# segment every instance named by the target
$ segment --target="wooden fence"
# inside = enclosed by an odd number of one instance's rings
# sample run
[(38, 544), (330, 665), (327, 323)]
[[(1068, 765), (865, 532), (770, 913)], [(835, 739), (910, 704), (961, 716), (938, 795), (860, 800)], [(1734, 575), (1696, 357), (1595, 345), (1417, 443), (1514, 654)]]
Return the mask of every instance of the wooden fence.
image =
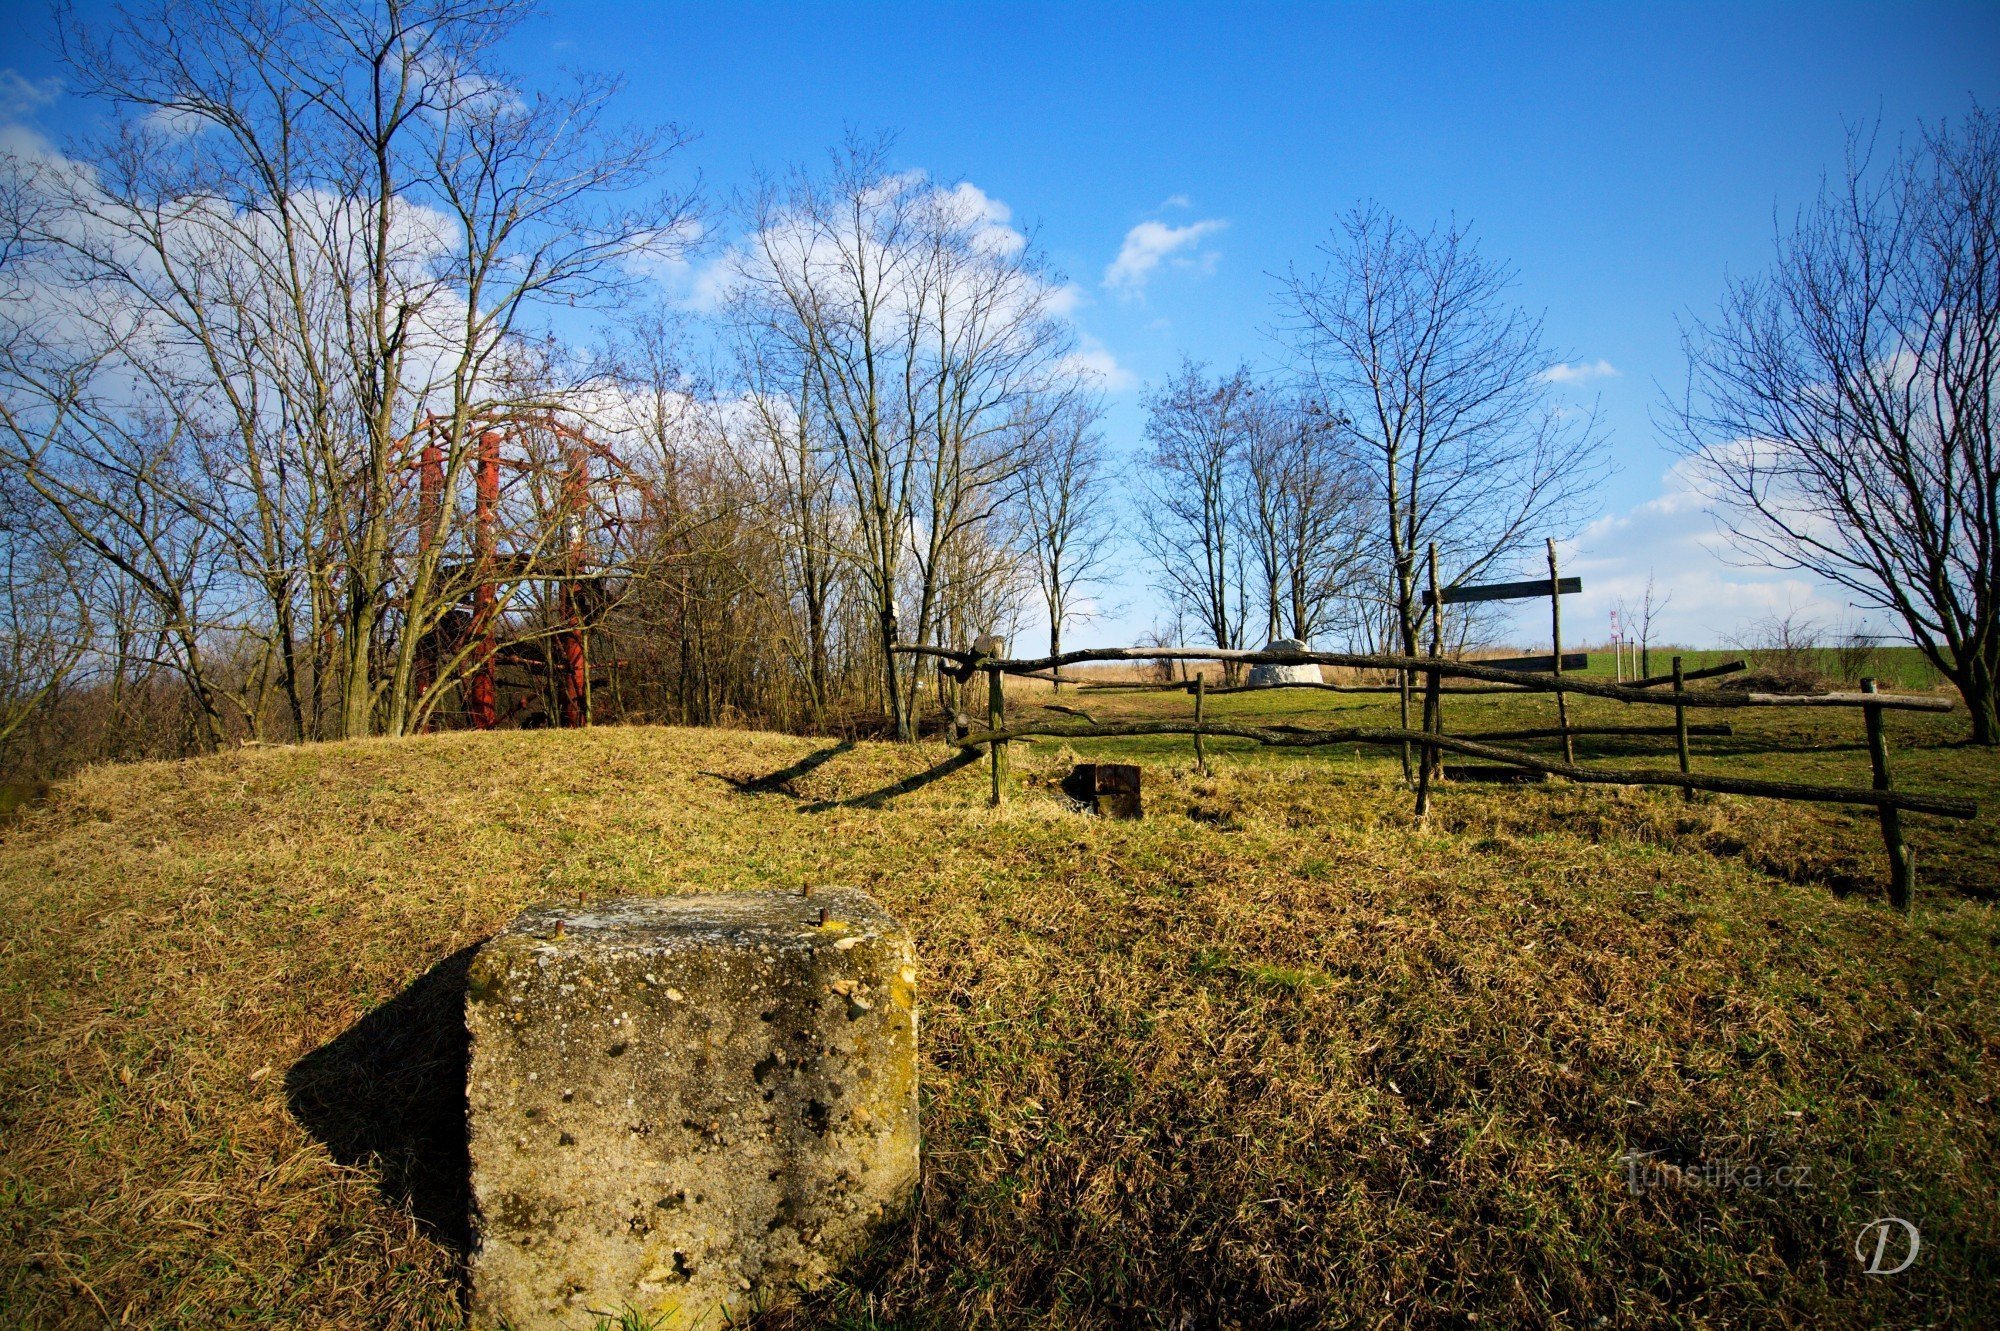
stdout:
[[(1434, 636), (1431, 655), (1251, 651), (1208, 648), (1100, 648), (1022, 660), (930, 646), (897, 645), (896, 653), (938, 659), (963, 683), (984, 672), (988, 680), (985, 726), (977, 729), (960, 713), (955, 743), (990, 753), (991, 803), (1001, 802), (1008, 742), (1036, 737), (1083, 739), (1176, 734), (1192, 735), (1198, 763), (1206, 764), (1205, 737), (1232, 737), (1278, 747), (1310, 747), (1344, 744), (1415, 747), (1423, 756), (1416, 768), (1416, 815), (1427, 815), (1433, 777), (1442, 773), (1442, 753), (1452, 753), (1583, 783), (1680, 788), (1690, 800), (1696, 791), (1872, 807), (1878, 815), (1889, 864), (1889, 901), (1907, 911), (1915, 877), (1900, 820), (1904, 811), (1961, 819), (1977, 816), (1972, 800), (1894, 790), (1881, 718), (1884, 711), (1950, 712), (1956, 704), (1941, 697), (1882, 694), (1866, 679), (1861, 691), (1798, 695), (1687, 689), (1687, 682), (1742, 670), (1741, 662), (1686, 672), (1677, 657), (1671, 674), (1621, 684), (1442, 657)], [(1098, 662), (1166, 660), (1343, 667), (1425, 680), (1423, 725), (1310, 728), (1216, 721), (1205, 714), (1208, 696), (1240, 689), (1210, 690), (1204, 679), (1164, 685), (1100, 685), (1104, 689), (1148, 688), (1189, 692), (1195, 705), (1191, 717), (1099, 722), (1089, 716), (1008, 724), (1002, 680), (1007, 675), (1044, 678), (1066, 666)], [(1692, 768), (1689, 737), (1730, 733), (1727, 724), (1690, 725), (1689, 710), (1726, 714), (1740, 708), (1856, 708), (1863, 713), (1873, 778), (1870, 788), (1817, 785), (1696, 772)], [(1461, 736), (1445, 732), (1439, 699), (1446, 677), (1482, 682), (1459, 693), (1554, 693), (1558, 704), (1557, 727)], [(1576, 762), (1571, 741), (1581, 734), (1665, 736), (1675, 736), (1679, 771), (1586, 766)], [(1673, 726), (1571, 726), (1565, 701), (1569, 693), (1635, 705), (1672, 707)], [(1507, 742), (1558, 737), (1565, 747), (1562, 759), (1545, 758), (1504, 746)], [(1334, 685), (1325, 683), (1269, 686), (1349, 692), (1402, 692), (1408, 685)]]

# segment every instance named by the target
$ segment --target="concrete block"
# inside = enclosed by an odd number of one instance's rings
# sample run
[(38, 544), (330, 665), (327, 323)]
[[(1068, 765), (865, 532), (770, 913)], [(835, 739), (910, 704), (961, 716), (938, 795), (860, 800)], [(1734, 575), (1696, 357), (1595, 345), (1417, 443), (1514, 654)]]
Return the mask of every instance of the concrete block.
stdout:
[(479, 950), (468, 976), (466, 1019), (473, 1045), (467, 1091), (475, 1242), (471, 1271), (473, 1325), (524, 1330), (591, 1327), (599, 1317), (637, 1310), (666, 1327), (715, 1327), (823, 1282), (909, 1209), (919, 1175), (913, 954), (907, 930), (863, 893), (834, 888), (810, 894), (752, 891), (531, 909)]

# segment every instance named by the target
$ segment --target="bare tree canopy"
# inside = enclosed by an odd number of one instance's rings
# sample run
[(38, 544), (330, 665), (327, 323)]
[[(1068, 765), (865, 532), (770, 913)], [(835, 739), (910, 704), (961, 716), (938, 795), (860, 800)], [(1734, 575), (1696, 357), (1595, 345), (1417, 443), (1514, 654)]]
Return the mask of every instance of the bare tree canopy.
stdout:
[(1288, 637), (1309, 641), (1353, 613), (1368, 546), (1365, 476), (1355, 464), (1341, 421), (1307, 395), (1257, 382), (1246, 366), (1211, 380), (1202, 366), (1187, 360), (1147, 403), (1149, 451), (1136, 486), (1145, 506), (1144, 519), (1135, 524), (1136, 539), (1154, 563), (1155, 581), (1179, 616), (1192, 619), (1219, 648), (1248, 646), (1253, 626), (1265, 641)]
[(1265, 640), (1287, 637), (1308, 643), (1332, 626), (1359, 593), (1369, 533), (1365, 504), (1367, 477), (1354, 459), (1340, 419), (1310, 397), (1266, 389), (1255, 404), (1248, 441), (1241, 453), (1242, 477), (1237, 497), (1238, 525), (1250, 552), (1251, 573), (1265, 618)]
[(1093, 396), (1079, 395), (1064, 407), (1051, 413), (1036, 407), (1028, 412), (1021, 428), (1041, 435), (1025, 444), (1028, 457), (1021, 494), (1022, 537), (1050, 629), (1050, 655), (1059, 655), (1065, 625), (1078, 616), (1078, 601), (1085, 590), (1099, 583), (1110, 553), (1115, 527), (1108, 493), (1109, 467), (1100, 426), (1103, 404)]
[(1151, 446), (1136, 482), (1145, 509), (1143, 519), (1134, 523), (1136, 539), (1151, 558), (1158, 587), (1176, 607), (1185, 611), (1218, 648), (1241, 648), (1248, 614), (1247, 555), (1239, 538), (1237, 497), (1242, 455), (1254, 433), (1257, 390), (1246, 367), (1211, 381), (1202, 365), (1187, 360), (1147, 402), (1146, 438)]
[(1416, 651), (1419, 563), (1430, 543), (1438, 545), (1444, 582), (1464, 582), (1510, 561), (1572, 525), (1605, 470), (1593, 415), (1566, 411), (1551, 399), (1546, 372), (1558, 359), (1544, 345), (1540, 318), (1508, 303), (1514, 271), (1481, 255), (1469, 231), (1456, 224), (1418, 231), (1373, 204), (1354, 208), (1322, 247), (1326, 262), (1317, 273), (1291, 275), (1283, 291), (1283, 332), (1319, 399), (1343, 420), (1349, 449), (1366, 471), (1373, 509), (1369, 552), (1403, 652)]
[[(798, 170), (760, 190), (744, 208), (752, 236), (733, 258), (730, 296), (747, 363), (765, 380), (777, 372), (788, 395), (795, 374), (803, 441), (822, 440), (853, 521), (822, 531), (850, 542), (837, 554), (861, 573), (875, 622), (885, 709), (903, 739), (914, 734), (913, 668), (888, 650), (902, 638), (921, 643), (987, 629), (1018, 591), (1004, 527), (1018, 503), (1029, 444), (1043, 437), (1038, 421), (1023, 429), (1025, 414), (1057, 411), (1076, 386), (1070, 329), (1054, 315), (1057, 281), (1028, 238), (1004, 225), (978, 191), (888, 169), (885, 144), (849, 143), (822, 175)], [(811, 472), (817, 464), (801, 456), (792, 465)]]
[[(494, 417), (553, 406), (561, 360), (538, 345), (547, 311), (597, 303), (628, 284), (639, 261), (683, 249), (691, 199), (658, 187), (663, 160), (680, 142), (672, 129), (619, 131), (603, 117), (615, 84), (588, 78), (553, 93), (517, 86), (494, 48), (529, 10), (512, 0), (274, 5), (247, 0), (130, 5), (88, 24), (63, 11), (58, 35), (75, 90), (110, 108), (109, 128), (59, 153), (6, 159), (11, 279), (33, 291), (10, 315), (0, 386), (0, 459), (24, 479), (49, 517), (143, 595), (212, 745), (227, 726), (258, 728), (266, 692), (278, 688), (299, 736), (398, 734), (433, 707), (449, 673), (422, 678), (417, 657), (465, 595), (446, 572), (467, 560), (458, 505), (408, 502), (409, 474), (435, 465), (438, 496), (456, 491)], [(516, 584), (526, 555), (552, 548), (556, 533), (538, 528), (513, 555)], [(253, 665), (225, 688), (217, 670), (246, 655)]]
[(2000, 370), (2000, 119), (1976, 106), (1958, 124), (1929, 127), (1876, 168), (1870, 136), (1852, 135), (1845, 167), (1777, 238), (1777, 257), (1769, 273), (1732, 282), (1715, 317), (1685, 331), (1690, 380), (1666, 415), (1739, 551), (1760, 562), (1809, 572), (1896, 616), (1932, 663), (1958, 688), (1969, 709), (1975, 743), (2000, 744), (1995, 688), (2000, 676), (2000, 600), (1995, 561), (2000, 541), (2000, 459), (1994, 437), (1995, 384)]

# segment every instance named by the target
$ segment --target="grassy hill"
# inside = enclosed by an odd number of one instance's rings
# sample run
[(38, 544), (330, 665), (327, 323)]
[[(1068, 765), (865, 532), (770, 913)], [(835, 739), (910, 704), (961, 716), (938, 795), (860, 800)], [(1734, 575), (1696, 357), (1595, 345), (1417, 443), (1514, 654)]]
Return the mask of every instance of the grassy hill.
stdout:
[[(850, 1287), (823, 1295), (786, 1323), (863, 1326), (1386, 1325), (1994, 1325), (2000, 1314), (2000, 917), (1989, 900), (1994, 766), (1919, 719), (1896, 722), (1901, 778), (1981, 795), (1988, 808), (1970, 829), (1912, 820), (1927, 882), (1907, 919), (1851, 888), (1880, 876), (1871, 823), (1842, 811), (1605, 789), (1448, 787), (1424, 830), (1383, 758), (1347, 752), (1289, 759), (1220, 746), (1213, 776), (1195, 774), (1184, 740), (1117, 745), (1146, 764), (1148, 819), (1110, 824), (1068, 812), (1050, 784), (1077, 755), (1057, 744), (1017, 751), (1012, 800), (988, 811), (979, 769), (937, 770), (949, 752), (733, 732), (642, 729), (486, 734), (239, 752), (204, 761), (88, 770), (0, 833), (0, 1324), (37, 1326), (455, 1326), (464, 1162), (452, 990), (470, 948), (533, 900), (805, 883), (867, 886), (914, 926), (920, 949), (926, 1181), (918, 1223)], [(1921, 1260), (1899, 1276), (1866, 1277), (1852, 1253), (1859, 1226), (1890, 1213), (1922, 1227)], [(1817, 777), (1865, 772), (1857, 718), (1786, 718)], [(1736, 754), (1703, 758), (1747, 771), (1766, 763), (1746, 737)], [(1215, 704), (1267, 714), (1278, 701), (1228, 697)]]

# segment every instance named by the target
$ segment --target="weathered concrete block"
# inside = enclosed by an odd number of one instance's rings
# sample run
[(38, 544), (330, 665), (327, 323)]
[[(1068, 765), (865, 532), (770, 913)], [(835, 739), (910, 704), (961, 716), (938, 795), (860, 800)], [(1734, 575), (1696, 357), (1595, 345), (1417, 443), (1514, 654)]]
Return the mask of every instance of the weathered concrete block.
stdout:
[[(1247, 682), (1250, 687), (1268, 687), (1277, 685), (1307, 683), (1316, 684), (1324, 681), (1320, 666), (1309, 664), (1280, 664), (1260, 663), (1252, 666)], [(1275, 639), (1267, 644), (1264, 650), (1270, 652), (1305, 652), (1311, 649), (1301, 639)]]
[(812, 893), (727, 893), (530, 910), (482, 948), (470, 968), (465, 1014), (472, 1041), (468, 1102), (476, 1248), (471, 1263), (473, 1324), (527, 1330), (592, 1327), (598, 1316), (637, 1309), (671, 1327), (712, 1327), (824, 1280), (909, 1208), (919, 1173), (913, 952), (907, 931), (862, 892), (835, 888)]

